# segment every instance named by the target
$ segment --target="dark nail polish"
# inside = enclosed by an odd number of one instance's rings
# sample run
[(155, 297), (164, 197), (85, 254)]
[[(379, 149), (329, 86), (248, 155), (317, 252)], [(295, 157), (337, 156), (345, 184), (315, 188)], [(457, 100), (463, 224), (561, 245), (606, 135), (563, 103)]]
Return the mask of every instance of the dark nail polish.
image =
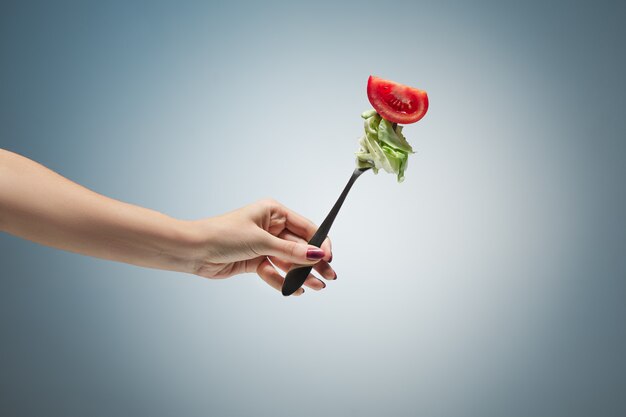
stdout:
[(325, 289), (327, 285), (326, 284), (325, 282), (321, 281), (319, 281), (323, 284), (323, 288), (321, 289)]
[(333, 257), (332, 253), (331, 256), (328, 261), (328, 263), (332, 262)]
[(306, 256), (308, 260), (318, 260), (322, 259), (325, 255), (324, 251), (320, 249), (317, 249), (311, 248), (307, 250), (307, 252)]
[(337, 280), (337, 275), (336, 272), (333, 280)]

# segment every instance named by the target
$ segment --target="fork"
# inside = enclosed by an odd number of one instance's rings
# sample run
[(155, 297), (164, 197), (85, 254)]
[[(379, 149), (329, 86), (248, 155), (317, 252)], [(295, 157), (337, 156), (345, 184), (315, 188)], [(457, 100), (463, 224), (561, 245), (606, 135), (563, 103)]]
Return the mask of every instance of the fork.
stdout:
[[(330, 211), (314, 235), (307, 244), (320, 247), (326, 238), (331, 227), (343, 203), (356, 179), (363, 173), (372, 167), (365, 167), (363, 168), (356, 168), (352, 174), (346, 186)], [(291, 295), (301, 287), (308, 276), (313, 266), (297, 266), (291, 269), (286, 276), (282, 288), (282, 293), (285, 297)]]

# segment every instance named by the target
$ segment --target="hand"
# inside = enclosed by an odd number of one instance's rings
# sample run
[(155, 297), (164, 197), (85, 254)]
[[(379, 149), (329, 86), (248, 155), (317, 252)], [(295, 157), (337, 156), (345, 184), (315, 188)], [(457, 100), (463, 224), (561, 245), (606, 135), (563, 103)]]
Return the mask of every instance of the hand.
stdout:
[[(272, 287), (280, 291), (284, 280), (275, 267), (285, 272), (289, 271), (293, 265), (314, 265), (313, 269), (327, 280), (336, 280), (336, 273), (329, 264), (332, 258), (331, 244), (328, 238), (322, 244), (321, 249), (307, 244), (317, 229), (315, 225), (305, 218), (271, 199), (266, 199), (223, 215), (194, 222), (193, 226), (200, 232), (197, 250), (197, 258), (193, 273), (206, 278), (225, 278), (245, 272), (255, 272)], [(327, 286), (323, 281), (311, 274), (305, 280), (304, 285), (315, 290), (321, 290)], [(302, 287), (293, 295), (300, 295), (305, 291)]]

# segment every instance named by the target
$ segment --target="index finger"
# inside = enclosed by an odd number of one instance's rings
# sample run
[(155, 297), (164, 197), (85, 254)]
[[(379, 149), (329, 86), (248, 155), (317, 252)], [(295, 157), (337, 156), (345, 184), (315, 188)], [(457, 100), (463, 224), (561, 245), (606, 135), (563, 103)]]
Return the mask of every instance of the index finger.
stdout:
[[(306, 240), (301, 236), (296, 235), (292, 230), (286, 228), (280, 233), (278, 237), (287, 240), (306, 243)], [(320, 248), (324, 251), (325, 255), (323, 258), (324, 261), (329, 262), (332, 260), (332, 246), (329, 237), (326, 237)]]
[(317, 230), (317, 226), (309, 220), (301, 215), (293, 211), (288, 208), (283, 206), (283, 209), (285, 213), (286, 222), (285, 226), (293, 232), (305, 239), (307, 241), (311, 239)]
[[(308, 242), (314, 235), (318, 228), (315, 224), (303, 216), (283, 206), (286, 220), (285, 226), (288, 230), (302, 238)], [(329, 236), (328, 238), (327, 236), (320, 247), (324, 250), (326, 255), (323, 259), (326, 261), (332, 260), (332, 247)]]

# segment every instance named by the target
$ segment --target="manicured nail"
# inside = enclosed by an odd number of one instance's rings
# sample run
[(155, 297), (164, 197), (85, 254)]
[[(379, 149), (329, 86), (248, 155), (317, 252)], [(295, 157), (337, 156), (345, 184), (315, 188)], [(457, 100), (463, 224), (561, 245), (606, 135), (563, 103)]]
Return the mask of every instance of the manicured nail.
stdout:
[(337, 275), (335, 272), (334, 280), (337, 280)]
[(332, 262), (333, 256), (331, 252), (331, 255), (328, 261), (328, 263)]
[(321, 289), (325, 289), (327, 285), (326, 284), (325, 282), (321, 281), (319, 281), (323, 284), (323, 288)]
[(306, 256), (308, 260), (318, 260), (322, 259), (325, 255), (324, 251), (320, 249), (315, 248), (311, 248), (307, 250), (307, 252)]

